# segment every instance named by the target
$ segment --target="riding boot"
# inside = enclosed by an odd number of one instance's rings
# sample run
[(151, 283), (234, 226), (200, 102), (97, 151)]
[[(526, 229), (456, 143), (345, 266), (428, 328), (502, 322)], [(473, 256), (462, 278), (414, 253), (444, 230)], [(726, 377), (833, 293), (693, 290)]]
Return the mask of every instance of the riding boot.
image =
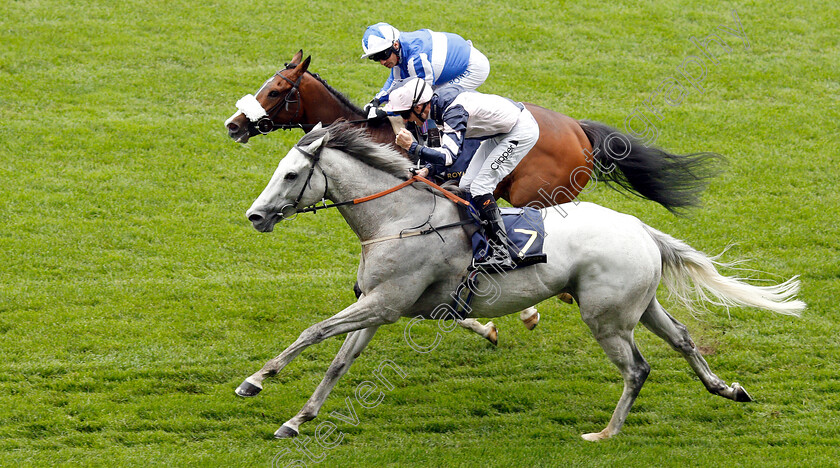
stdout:
[(510, 242), (507, 236), (505, 228), (499, 208), (496, 204), (492, 194), (473, 196), (473, 202), (478, 208), (479, 216), (484, 223), (484, 228), (491, 251), (484, 262), (476, 263), (476, 267), (490, 267), (503, 270), (510, 270), (514, 268), (515, 264), (512, 259), (509, 249)]

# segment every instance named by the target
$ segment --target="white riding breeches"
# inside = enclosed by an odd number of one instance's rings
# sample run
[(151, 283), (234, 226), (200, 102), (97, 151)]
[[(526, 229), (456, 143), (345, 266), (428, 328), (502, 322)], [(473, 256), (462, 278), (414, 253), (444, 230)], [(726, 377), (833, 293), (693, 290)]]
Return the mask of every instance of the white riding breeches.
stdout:
[(460, 86), (466, 90), (471, 91), (475, 91), (479, 86), (483, 84), (489, 75), (490, 69), (490, 63), (486, 56), (474, 47), (471, 48), (468, 67), (464, 72), (452, 80), (432, 87), (436, 89), (452, 84)]
[(533, 115), (525, 108), (521, 113), (517, 122), (510, 132), (483, 141), (473, 157), (459, 183), (459, 187), (468, 190), (473, 197), (480, 195), (492, 194), (499, 182), (511, 173), (524, 156), (530, 151), (539, 139), (539, 127)]

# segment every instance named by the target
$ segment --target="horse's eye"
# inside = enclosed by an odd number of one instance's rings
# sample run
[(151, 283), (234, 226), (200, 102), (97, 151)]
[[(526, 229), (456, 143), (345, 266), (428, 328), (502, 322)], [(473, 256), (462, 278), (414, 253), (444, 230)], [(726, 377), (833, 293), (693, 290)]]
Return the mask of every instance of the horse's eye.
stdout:
[(291, 173), (287, 173), (284, 178), (285, 180), (290, 181), (295, 180), (297, 177), (297, 173), (293, 172), (289, 172)]
[(275, 90), (273, 90), (269, 92), (269, 97), (274, 98), (276, 98), (280, 96), (280, 92)]

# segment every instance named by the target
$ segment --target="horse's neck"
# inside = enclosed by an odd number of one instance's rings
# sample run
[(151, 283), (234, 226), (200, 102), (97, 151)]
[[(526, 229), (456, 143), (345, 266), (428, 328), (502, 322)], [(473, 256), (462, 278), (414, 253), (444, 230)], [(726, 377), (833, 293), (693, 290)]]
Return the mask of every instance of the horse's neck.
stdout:
[(307, 107), (300, 123), (314, 125), (320, 122), (324, 125), (328, 125), (342, 118), (352, 122), (362, 122), (372, 139), (378, 142), (392, 145), (396, 151), (406, 154), (403, 149), (395, 145), (395, 131), (390, 120), (386, 119), (376, 119), (368, 121), (365, 116), (337, 96), (321, 82), (312, 76), (305, 81), (307, 101), (310, 105)]
[[(432, 193), (423, 193), (428, 196), (419, 196), (417, 188), (407, 187), (377, 198), (358, 204), (340, 207), (339, 209), (348, 224), (362, 241), (385, 235), (389, 235), (405, 229), (414, 227), (428, 220), (429, 215), (435, 208)], [(373, 195), (387, 190), (403, 182), (398, 179), (352, 158), (348, 157), (339, 161), (330, 161), (324, 168), (326, 177), (329, 178), (329, 196), (335, 203)]]
[(405, 150), (395, 145), (395, 136), (397, 132), (395, 131), (390, 119), (379, 119), (367, 122), (367, 130), (373, 140), (382, 143), (391, 145), (396, 150), (404, 154), (405, 154)]
[(342, 118), (351, 121), (363, 119), (364, 116), (359, 113), (332, 92), (323, 83), (310, 75), (306, 81), (306, 88), (305, 92), (309, 103), (303, 116), (304, 124), (309, 124), (313, 125), (319, 123), (328, 125)]

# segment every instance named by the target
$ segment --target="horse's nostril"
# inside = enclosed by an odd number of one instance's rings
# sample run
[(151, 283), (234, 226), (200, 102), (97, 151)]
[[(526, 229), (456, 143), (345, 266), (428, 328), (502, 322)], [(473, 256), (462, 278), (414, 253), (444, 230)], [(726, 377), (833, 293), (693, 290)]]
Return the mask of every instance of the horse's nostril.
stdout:
[(239, 131), (239, 126), (236, 124), (231, 122), (231, 123), (228, 124), (228, 131), (234, 133)]
[(256, 223), (264, 220), (264, 218), (262, 215), (255, 213), (248, 215), (248, 220), (252, 222), (252, 223)]

